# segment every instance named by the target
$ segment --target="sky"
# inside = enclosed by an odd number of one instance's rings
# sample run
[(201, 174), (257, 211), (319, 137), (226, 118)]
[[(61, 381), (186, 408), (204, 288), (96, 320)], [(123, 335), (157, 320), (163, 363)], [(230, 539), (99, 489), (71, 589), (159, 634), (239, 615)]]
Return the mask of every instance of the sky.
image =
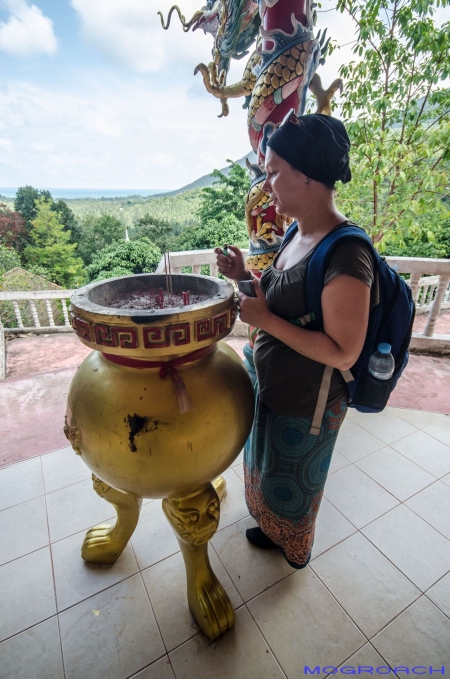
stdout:
[[(163, 31), (157, 11), (161, 9), (166, 17), (173, 0), (4, 0), (0, 0), (0, 187), (15, 187), (30, 184), (36, 187), (71, 188), (176, 189), (226, 164), (227, 159), (237, 160), (250, 151), (243, 100), (230, 100), (230, 115), (219, 119), (220, 102), (205, 91), (200, 74), (194, 77), (193, 70), (199, 62), (209, 63), (213, 39), (199, 31), (184, 34), (175, 14), (169, 31)], [(334, 11), (335, 0), (323, 0), (318, 20), (316, 29), (328, 27), (328, 33), (343, 47), (332, 55), (320, 70), (323, 83), (330, 83), (338, 74), (339, 66), (352, 58), (350, 42), (355, 38), (351, 19)], [(188, 18), (203, 4), (201, 0), (178, 0), (182, 12)], [(228, 84), (240, 80), (246, 59), (234, 62), (228, 77)]]

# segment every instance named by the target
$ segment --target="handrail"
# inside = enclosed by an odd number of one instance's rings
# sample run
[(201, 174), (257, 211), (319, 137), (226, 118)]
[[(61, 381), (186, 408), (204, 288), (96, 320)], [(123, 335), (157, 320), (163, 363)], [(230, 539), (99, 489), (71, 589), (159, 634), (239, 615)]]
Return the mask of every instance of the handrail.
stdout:
[[(434, 351), (434, 347), (438, 346), (450, 352), (450, 335), (437, 335), (435, 331), (436, 323), (442, 309), (450, 308), (450, 259), (440, 259), (405, 257), (386, 257), (387, 263), (401, 274), (409, 274), (409, 282), (418, 313), (428, 313), (427, 325), (422, 333), (413, 333), (412, 348), (419, 347), (426, 350)], [(17, 328), (4, 328), (0, 322), (0, 329), (9, 332), (69, 332), (71, 328), (67, 307), (67, 301), (75, 290), (58, 290), (22, 291), (0, 291), (0, 302), (12, 302), (17, 322)], [(196, 274), (200, 274), (204, 266), (209, 267), (209, 275), (219, 276), (216, 261), (216, 256), (213, 249), (176, 252), (169, 253), (171, 271), (176, 274), (189, 267)], [(56, 300), (60, 300), (64, 322), (60, 324), (55, 320), (52, 305)], [(34, 322), (31, 326), (23, 322), (21, 307), (27, 301), (29, 305), (28, 318)], [(165, 273), (166, 260), (162, 256), (155, 273)], [(40, 319), (36, 305), (37, 301), (41, 304)], [(43, 317), (48, 318), (48, 324), (41, 321)], [(243, 249), (244, 256), (248, 255), (248, 249)]]

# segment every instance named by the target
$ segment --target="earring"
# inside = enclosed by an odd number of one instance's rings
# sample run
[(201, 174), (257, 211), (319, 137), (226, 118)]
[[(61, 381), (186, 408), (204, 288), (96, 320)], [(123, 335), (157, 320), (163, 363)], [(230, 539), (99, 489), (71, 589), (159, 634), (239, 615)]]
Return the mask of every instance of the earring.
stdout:
[(310, 182), (310, 178), (308, 176), (305, 181), (306, 185), (307, 184)]

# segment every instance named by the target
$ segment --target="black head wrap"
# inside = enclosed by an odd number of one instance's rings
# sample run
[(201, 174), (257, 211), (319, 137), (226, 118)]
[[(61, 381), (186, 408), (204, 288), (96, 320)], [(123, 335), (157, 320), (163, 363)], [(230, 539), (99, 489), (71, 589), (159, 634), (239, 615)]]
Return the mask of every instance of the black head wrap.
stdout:
[(272, 134), (266, 145), (295, 168), (310, 178), (331, 186), (339, 179), (344, 183), (351, 181), (351, 173), (349, 165), (349, 159), (350, 141), (343, 123), (338, 119), (322, 114), (310, 114), (297, 117), (293, 114)]

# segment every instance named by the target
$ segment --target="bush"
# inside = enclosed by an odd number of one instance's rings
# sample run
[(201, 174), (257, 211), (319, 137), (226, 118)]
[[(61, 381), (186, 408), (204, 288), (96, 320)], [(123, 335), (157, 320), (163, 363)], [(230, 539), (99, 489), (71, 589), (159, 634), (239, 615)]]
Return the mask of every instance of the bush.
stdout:
[(88, 278), (89, 282), (117, 276), (154, 272), (161, 258), (161, 251), (146, 238), (140, 240), (116, 243), (105, 248), (97, 255), (93, 258), (92, 262), (87, 268)]

